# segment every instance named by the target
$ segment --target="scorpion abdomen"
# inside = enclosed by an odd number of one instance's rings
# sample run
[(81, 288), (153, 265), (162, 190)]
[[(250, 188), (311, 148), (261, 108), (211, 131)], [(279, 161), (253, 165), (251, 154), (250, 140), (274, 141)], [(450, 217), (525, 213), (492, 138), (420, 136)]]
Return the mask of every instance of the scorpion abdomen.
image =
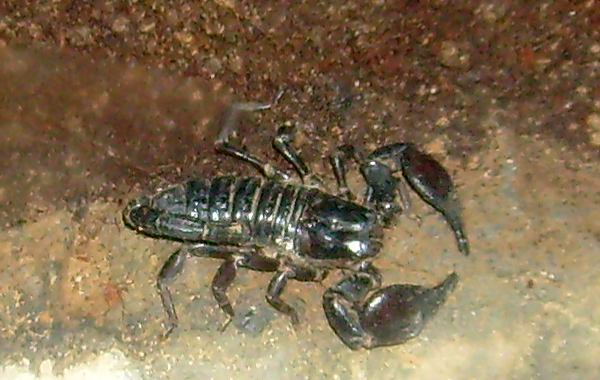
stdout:
[(177, 186), (163, 190), (151, 200), (150, 208), (164, 215), (166, 223), (180, 223), (188, 220), (197, 230), (193, 239), (188, 235), (183, 240), (232, 245), (278, 246), (287, 250), (294, 250), (297, 244), (298, 223), (307, 205), (307, 201), (322, 193), (318, 190), (304, 187), (300, 185), (253, 177), (242, 178), (231, 176), (221, 176), (210, 179), (191, 179)]

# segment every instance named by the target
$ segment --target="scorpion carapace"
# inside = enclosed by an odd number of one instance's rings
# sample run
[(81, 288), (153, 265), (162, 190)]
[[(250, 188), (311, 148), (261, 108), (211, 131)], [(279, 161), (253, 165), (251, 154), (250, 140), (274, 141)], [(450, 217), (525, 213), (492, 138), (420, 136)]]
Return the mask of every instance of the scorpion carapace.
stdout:
[[(438, 162), (409, 143), (398, 143), (385, 146), (364, 157), (347, 145), (337, 149), (330, 157), (338, 188), (336, 195), (326, 191), (321, 180), (313, 174), (292, 146), (294, 128), (288, 125), (280, 127), (272, 144), (299, 174), (300, 181), (293, 182), (290, 175), (229, 142), (239, 112), (269, 108), (271, 104), (241, 103), (231, 107), (230, 116), (220, 130), (216, 143), (216, 150), (248, 162), (256, 167), (265, 177), (240, 178), (233, 176), (222, 176), (210, 179), (193, 179), (162, 190), (152, 196), (143, 196), (130, 202), (123, 212), (124, 223), (129, 227), (150, 237), (176, 239), (183, 243), (182, 247), (171, 255), (159, 273), (157, 283), (167, 318), (167, 336), (178, 324), (178, 319), (168, 286), (180, 273), (187, 258), (192, 256), (216, 258), (223, 260), (212, 282), (212, 292), (221, 309), (232, 318), (235, 313), (226, 293), (239, 268), (275, 273), (268, 286), (266, 299), (271, 306), (290, 317), (293, 324), (299, 324), (299, 313), (281, 297), (288, 280), (321, 281), (333, 270), (342, 270), (343, 278), (327, 290), (323, 297), (323, 307), (329, 324), (341, 340), (351, 349), (370, 348), (399, 344), (418, 335), (429, 318), (438, 310), (458, 281), (457, 275), (453, 273), (432, 289), (403, 283), (382, 287), (380, 273), (372, 262), (381, 249), (382, 229), (390, 225), (408, 204), (405, 183), (393, 174), (400, 171), (408, 184), (421, 198), (443, 214), (454, 231), (460, 251), (469, 254), (468, 242), (462, 226), (459, 203), (450, 176)], [(357, 162), (368, 189), (361, 205), (347, 187), (346, 163), (350, 160)]]

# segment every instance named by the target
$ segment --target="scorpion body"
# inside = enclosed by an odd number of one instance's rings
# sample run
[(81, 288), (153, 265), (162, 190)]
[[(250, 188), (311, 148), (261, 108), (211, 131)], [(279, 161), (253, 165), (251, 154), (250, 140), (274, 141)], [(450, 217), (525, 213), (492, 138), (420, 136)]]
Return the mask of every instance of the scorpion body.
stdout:
[[(169, 257), (159, 273), (157, 283), (167, 318), (167, 336), (179, 323), (168, 285), (179, 275), (188, 257), (209, 257), (223, 260), (211, 284), (213, 294), (221, 309), (232, 318), (235, 314), (226, 292), (240, 268), (274, 273), (267, 289), (266, 301), (277, 310), (289, 316), (293, 324), (299, 324), (299, 313), (281, 297), (288, 280), (321, 281), (334, 269), (341, 269), (345, 276), (324, 292), (323, 307), (330, 326), (342, 341), (352, 349), (395, 345), (417, 336), (429, 318), (438, 310), (458, 281), (458, 276), (452, 273), (436, 286), (429, 288), (407, 284), (395, 284), (383, 287), (380, 272), (371, 262), (380, 251), (383, 232), (408, 205), (405, 183), (393, 174), (401, 172), (406, 182), (419, 196), (442, 214), (453, 230), (460, 250), (468, 255), (469, 246), (462, 224), (460, 206), (450, 176), (438, 162), (409, 143), (396, 143), (384, 146), (364, 157), (349, 146), (341, 146), (329, 157), (338, 187), (336, 195), (327, 191), (291, 145), (294, 129), (287, 125), (280, 127), (273, 141), (274, 148), (294, 167), (300, 178), (300, 182), (292, 182), (289, 175), (232, 144), (228, 140), (240, 112), (269, 108), (271, 104), (241, 103), (233, 107), (229, 116), (219, 133), (215, 146), (217, 150), (252, 164), (262, 173), (263, 177), (218, 176), (211, 179), (192, 179), (159, 191), (151, 196), (145, 195), (131, 201), (123, 211), (124, 224), (138, 232), (152, 237), (180, 240), (183, 246)], [(357, 203), (346, 185), (346, 161), (354, 161), (359, 167), (367, 188), (362, 204)]]
[[(261, 248), (268, 247), (279, 248), (287, 259), (292, 253), (299, 259), (332, 260), (339, 259), (356, 261), (357, 257), (372, 257), (378, 252), (380, 247), (375, 238), (380, 237), (375, 213), (360, 205), (311, 187), (256, 177), (219, 176), (211, 179), (203, 180), (194, 179), (168, 188), (151, 197), (143, 197), (131, 203), (125, 213), (128, 225), (135, 225), (149, 235), (173, 238), (188, 242), (202, 242), (211, 244)], [(323, 224), (322, 213), (334, 224), (346, 223), (343, 227), (351, 229), (356, 233), (353, 240), (345, 241), (344, 247), (329, 247), (325, 250), (315, 250), (307, 244), (307, 238)], [(335, 218), (335, 213), (351, 215), (352, 218)]]

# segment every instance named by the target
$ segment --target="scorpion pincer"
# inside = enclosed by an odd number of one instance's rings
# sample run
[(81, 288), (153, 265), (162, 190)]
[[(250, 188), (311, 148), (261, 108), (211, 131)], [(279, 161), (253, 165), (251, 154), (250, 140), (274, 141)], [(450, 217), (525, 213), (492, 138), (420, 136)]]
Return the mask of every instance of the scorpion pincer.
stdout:
[[(459, 279), (454, 272), (436, 286), (430, 288), (406, 284), (396, 284), (383, 287), (380, 273), (371, 261), (380, 253), (383, 229), (390, 226), (408, 204), (405, 181), (419, 196), (442, 214), (454, 232), (460, 252), (469, 254), (469, 246), (461, 220), (461, 209), (452, 180), (445, 169), (429, 155), (420, 151), (411, 143), (396, 143), (384, 146), (364, 157), (349, 145), (341, 146), (329, 157), (338, 187), (336, 195), (328, 192), (292, 146), (294, 127), (287, 125), (280, 127), (273, 141), (274, 148), (294, 167), (301, 181), (291, 182), (290, 175), (229, 142), (229, 136), (240, 112), (269, 108), (272, 104), (242, 103), (234, 105), (216, 140), (216, 150), (252, 164), (262, 173), (262, 177), (219, 176), (211, 179), (193, 179), (167, 188), (151, 196), (143, 196), (130, 202), (123, 212), (124, 221), (127, 226), (147, 236), (180, 240), (183, 246), (170, 256), (159, 273), (157, 283), (166, 315), (167, 336), (178, 324), (178, 319), (168, 286), (180, 273), (187, 258), (194, 256), (222, 259), (222, 263), (212, 281), (212, 292), (221, 309), (230, 317), (234, 317), (234, 311), (226, 293), (241, 268), (274, 273), (267, 289), (266, 299), (272, 307), (291, 318), (292, 324), (297, 325), (300, 320), (297, 310), (280, 297), (288, 281), (322, 281), (331, 270), (340, 269), (346, 276), (324, 292), (322, 303), (329, 324), (342, 342), (352, 349), (397, 345), (417, 336), (443, 303)], [(346, 182), (346, 165), (348, 161), (356, 162), (368, 187), (362, 204), (355, 202)], [(405, 182), (394, 175), (400, 171)]]

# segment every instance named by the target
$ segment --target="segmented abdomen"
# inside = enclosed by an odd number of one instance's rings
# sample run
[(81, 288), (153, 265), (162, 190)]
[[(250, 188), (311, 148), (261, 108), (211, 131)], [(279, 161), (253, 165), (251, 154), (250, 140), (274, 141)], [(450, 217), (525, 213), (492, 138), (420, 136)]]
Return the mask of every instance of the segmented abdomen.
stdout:
[(189, 180), (185, 185), (186, 215), (202, 223), (203, 227), (197, 239), (218, 244), (240, 244), (263, 245), (275, 244), (287, 249), (294, 249), (297, 223), (306, 205), (306, 200), (319, 194), (318, 190), (281, 182), (266, 180), (257, 177), (243, 178), (224, 176), (206, 180)]

